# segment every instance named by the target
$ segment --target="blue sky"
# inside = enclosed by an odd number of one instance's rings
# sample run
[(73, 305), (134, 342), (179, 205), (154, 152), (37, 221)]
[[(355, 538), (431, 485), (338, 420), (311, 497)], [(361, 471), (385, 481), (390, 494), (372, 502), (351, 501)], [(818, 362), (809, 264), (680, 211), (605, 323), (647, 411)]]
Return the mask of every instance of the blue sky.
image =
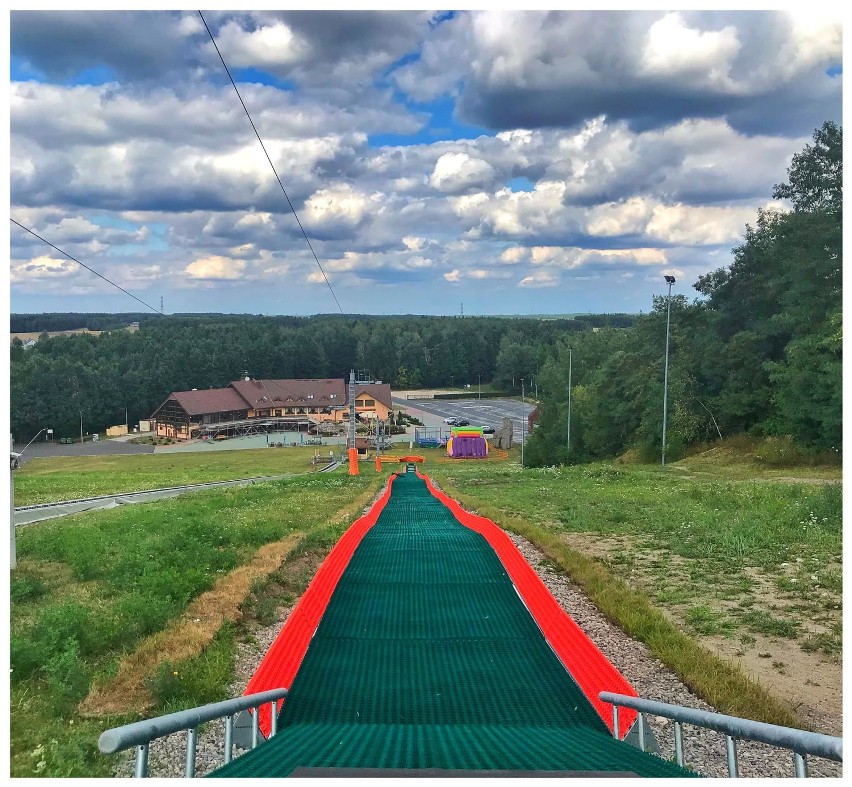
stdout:
[[(793, 157), (825, 120), (841, 121), (842, 69), (840, 19), (824, 13), (672, 11), (619, 12), (205, 12), (207, 19), (310, 241), (345, 312), (457, 314), (463, 302), (465, 314), (647, 311), (670, 273), (690, 298), (699, 275), (725, 265), (760, 208), (785, 209), (771, 197)], [(334, 302), (196, 12), (13, 12), (10, 32), (11, 216), (152, 305), (163, 297), (167, 310), (306, 314), (334, 311)], [(11, 228), (10, 307), (13, 312), (134, 310), (138, 304), (16, 227)]]

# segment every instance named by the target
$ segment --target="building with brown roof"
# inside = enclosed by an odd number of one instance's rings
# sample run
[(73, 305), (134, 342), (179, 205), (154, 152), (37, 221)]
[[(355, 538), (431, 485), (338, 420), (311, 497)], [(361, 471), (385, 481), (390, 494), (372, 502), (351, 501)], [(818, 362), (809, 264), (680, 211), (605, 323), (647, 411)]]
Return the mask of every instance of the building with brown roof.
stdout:
[[(257, 431), (308, 430), (325, 421), (340, 423), (348, 419), (349, 407), (345, 380), (327, 379), (240, 380), (233, 382), (226, 388), (173, 392), (150, 417), (155, 435), (175, 439), (236, 434), (249, 434)], [(370, 383), (356, 385), (355, 403), (356, 414), (386, 421), (392, 408), (391, 389), (388, 384)]]

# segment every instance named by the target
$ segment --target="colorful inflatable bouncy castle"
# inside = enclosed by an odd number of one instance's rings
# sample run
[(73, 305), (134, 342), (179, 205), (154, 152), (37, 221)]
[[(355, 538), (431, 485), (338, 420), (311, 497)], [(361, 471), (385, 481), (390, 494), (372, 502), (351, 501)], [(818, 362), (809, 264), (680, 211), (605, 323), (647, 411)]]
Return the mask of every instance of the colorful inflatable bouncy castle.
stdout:
[(486, 458), (488, 450), (487, 443), (483, 435), (481, 427), (458, 427), (451, 430), (452, 435), (447, 444), (448, 457), (456, 458)]

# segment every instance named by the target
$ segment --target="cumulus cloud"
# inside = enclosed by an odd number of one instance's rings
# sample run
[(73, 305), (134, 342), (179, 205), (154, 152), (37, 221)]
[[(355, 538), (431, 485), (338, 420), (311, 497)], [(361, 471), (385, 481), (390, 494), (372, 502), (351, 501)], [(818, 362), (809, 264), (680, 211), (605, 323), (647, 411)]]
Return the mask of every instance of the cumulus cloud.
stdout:
[[(462, 119), (496, 129), (549, 127), (573, 127), (604, 112), (608, 118), (628, 120), (632, 127), (643, 129), (664, 126), (685, 117), (727, 117), (735, 128), (752, 132), (769, 129), (804, 134), (828, 116), (839, 119), (840, 84), (823, 70), (841, 63), (841, 27), (838, 15), (814, 23), (801, 14), (762, 12), (731, 14), (712, 12), (583, 12), (483, 11), (462, 15), (445, 26), (441, 38), (425, 40), (420, 58), (394, 72), (398, 86), (420, 100), (459, 91), (458, 111)], [(797, 113), (782, 111), (795, 100)]]
[(472, 157), (463, 151), (456, 153), (445, 153), (438, 160), (430, 177), (429, 182), (432, 187), (446, 193), (457, 193), (480, 188), (490, 184), (494, 177), (494, 169), (484, 160)]
[(187, 277), (191, 279), (216, 280), (236, 280), (241, 279), (246, 266), (245, 261), (228, 257), (216, 256), (200, 257), (189, 264), (183, 269)]
[[(816, 126), (839, 114), (841, 75), (825, 72), (840, 63), (840, 25), (817, 13), (637, 12), (320, 13), (215, 11), (205, 15), (224, 50), (287, 193), (336, 289), (372, 298), (372, 285), (392, 287), (401, 299), (429, 292), (424, 304), (442, 302), (435, 294), (451, 284), (465, 299), (525, 288), (567, 287), (602, 276), (618, 282), (656, 281), (664, 268), (691, 277), (729, 263), (730, 251)], [(12, 26), (11, 140), (10, 179), (13, 216), (82, 260), (140, 292), (167, 280), (188, 293), (260, 282), (271, 286), (310, 284), (294, 301), (327, 310), (325, 282), (195, 13), (14, 13)], [(91, 274), (48, 262), (41, 241), (12, 229), (13, 294), (41, 280), (102, 292)], [(458, 128), (463, 122), (478, 124), (481, 134)]]

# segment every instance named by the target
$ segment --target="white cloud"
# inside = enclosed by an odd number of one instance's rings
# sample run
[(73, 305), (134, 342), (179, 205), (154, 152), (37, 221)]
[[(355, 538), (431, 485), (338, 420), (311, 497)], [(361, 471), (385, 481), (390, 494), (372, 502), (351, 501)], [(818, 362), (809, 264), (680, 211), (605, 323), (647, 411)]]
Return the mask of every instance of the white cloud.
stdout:
[(668, 13), (650, 27), (642, 57), (641, 71), (650, 76), (663, 76), (667, 79), (688, 78), (693, 86), (697, 81), (715, 88), (730, 89), (734, 87), (729, 75), (732, 64), (741, 46), (735, 26), (727, 26), (718, 31), (704, 31), (688, 26), (679, 13)]
[(559, 282), (559, 278), (556, 274), (549, 270), (538, 270), (525, 277), (518, 283), (518, 287), (525, 288), (540, 288), (551, 287)]
[(439, 158), (430, 177), (429, 182), (432, 187), (446, 193), (457, 193), (468, 189), (480, 187), (489, 183), (494, 178), (494, 169), (484, 160), (472, 157), (468, 154), (463, 152), (456, 153), (446, 153)]
[(220, 256), (209, 256), (200, 258), (187, 265), (184, 271), (187, 277), (191, 279), (231, 281), (241, 279), (246, 266), (246, 261)]

